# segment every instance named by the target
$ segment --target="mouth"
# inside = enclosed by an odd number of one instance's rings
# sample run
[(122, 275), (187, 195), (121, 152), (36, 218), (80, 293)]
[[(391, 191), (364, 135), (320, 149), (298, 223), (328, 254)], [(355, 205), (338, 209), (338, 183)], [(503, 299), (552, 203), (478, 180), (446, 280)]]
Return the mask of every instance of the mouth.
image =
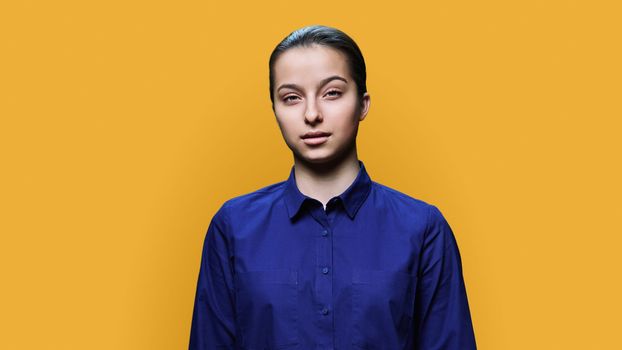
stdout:
[(311, 132), (307, 133), (301, 137), (304, 143), (308, 145), (318, 145), (322, 144), (327, 141), (329, 137), (331, 134), (330, 133), (318, 131), (319, 132)]
[(330, 134), (331, 133), (320, 131), (311, 131), (313, 132), (308, 132), (300, 137), (304, 139), (310, 138), (321, 137), (329, 136)]

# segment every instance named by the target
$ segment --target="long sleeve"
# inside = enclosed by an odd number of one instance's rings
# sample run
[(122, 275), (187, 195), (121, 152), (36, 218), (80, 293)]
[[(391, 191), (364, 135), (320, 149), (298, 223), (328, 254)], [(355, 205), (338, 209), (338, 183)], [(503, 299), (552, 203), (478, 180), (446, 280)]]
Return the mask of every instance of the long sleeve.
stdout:
[(423, 243), (416, 295), (416, 302), (414, 323), (416, 336), (415, 343), (415, 350), (467, 350), (476, 349), (475, 339), (462, 270), (461, 258), (457, 243), (451, 228), (437, 207), (430, 205), (428, 219), (428, 225)]
[(235, 300), (231, 254), (232, 248), (227, 237), (227, 221), (224, 206), (219, 209), (210, 222), (205, 238), (202, 253), (201, 262), (197, 285), (190, 335), (189, 350), (233, 349), (235, 341)]

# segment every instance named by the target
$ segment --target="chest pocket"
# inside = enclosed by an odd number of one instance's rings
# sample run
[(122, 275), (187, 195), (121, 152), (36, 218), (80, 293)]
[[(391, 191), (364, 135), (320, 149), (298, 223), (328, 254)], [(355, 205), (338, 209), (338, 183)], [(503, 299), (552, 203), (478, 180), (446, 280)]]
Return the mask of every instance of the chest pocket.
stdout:
[(396, 349), (404, 347), (411, 327), (414, 310), (414, 299), (417, 276), (399, 271), (359, 269), (354, 269), (352, 273), (351, 287), (352, 291), (352, 318), (353, 324), (352, 343), (356, 348), (373, 349)]
[(254, 350), (261, 349), (282, 349), (292, 347), (298, 344), (298, 275), (296, 270), (279, 269), (275, 270), (249, 271), (236, 274), (236, 312), (241, 344), (244, 349)]

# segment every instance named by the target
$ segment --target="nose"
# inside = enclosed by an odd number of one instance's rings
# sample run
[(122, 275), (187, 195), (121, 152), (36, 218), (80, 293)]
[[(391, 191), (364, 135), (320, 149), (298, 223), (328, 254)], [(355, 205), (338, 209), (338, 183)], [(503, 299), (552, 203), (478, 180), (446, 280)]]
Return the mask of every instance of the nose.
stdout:
[(313, 99), (308, 99), (309, 102), (307, 103), (304, 116), (307, 123), (311, 123), (311, 124), (319, 122), (323, 119), (319, 110), (316, 104)]

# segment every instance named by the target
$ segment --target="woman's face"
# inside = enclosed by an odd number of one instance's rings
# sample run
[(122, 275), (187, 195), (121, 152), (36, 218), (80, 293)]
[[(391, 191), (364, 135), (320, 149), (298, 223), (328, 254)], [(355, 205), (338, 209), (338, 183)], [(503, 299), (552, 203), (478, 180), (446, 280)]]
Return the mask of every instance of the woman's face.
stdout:
[[(348, 154), (355, 149), (359, 122), (365, 118), (369, 109), (370, 97), (365, 93), (362, 107), (359, 102), (356, 85), (349, 73), (346, 57), (341, 52), (326, 46), (314, 45), (310, 47), (298, 47), (290, 49), (281, 54), (274, 65), (274, 110), (279, 127), (287, 145), (293, 152), (295, 157), (311, 163), (323, 163), (331, 161)], [(316, 136), (307, 134), (314, 132), (320, 133)]]

